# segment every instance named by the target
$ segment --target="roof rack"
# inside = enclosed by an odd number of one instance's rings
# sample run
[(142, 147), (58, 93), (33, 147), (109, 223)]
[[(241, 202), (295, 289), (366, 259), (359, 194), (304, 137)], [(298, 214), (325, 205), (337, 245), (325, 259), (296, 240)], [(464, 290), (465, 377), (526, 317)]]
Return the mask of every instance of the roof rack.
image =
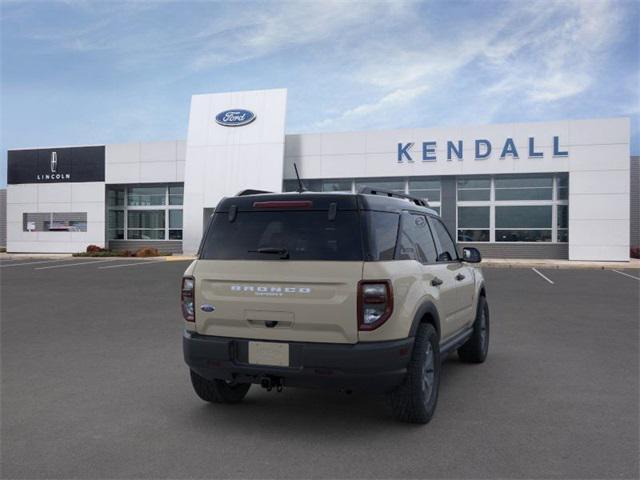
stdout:
[(398, 198), (408, 200), (414, 203), (419, 206), (424, 207), (430, 207), (426, 200), (404, 194), (399, 193), (381, 189), (370, 187), (365, 186), (360, 189), (358, 193), (363, 194), (379, 195), (384, 196)]
[(235, 196), (243, 196), (259, 194), (264, 194), (273, 193), (273, 192), (261, 190), (251, 189), (246, 189), (241, 191)]

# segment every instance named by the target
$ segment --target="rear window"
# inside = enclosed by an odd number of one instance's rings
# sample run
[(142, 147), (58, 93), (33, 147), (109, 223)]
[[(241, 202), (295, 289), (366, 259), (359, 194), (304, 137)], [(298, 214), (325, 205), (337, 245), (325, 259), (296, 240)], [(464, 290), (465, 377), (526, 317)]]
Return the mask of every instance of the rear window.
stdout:
[[(360, 230), (359, 214), (355, 211), (338, 211), (334, 220), (329, 220), (327, 211), (305, 211), (240, 211), (232, 223), (227, 213), (216, 214), (203, 242), (200, 258), (214, 260), (280, 260), (283, 256), (279, 253), (268, 253), (263, 250), (286, 250), (289, 260), (310, 260), (361, 261), (363, 257)], [(258, 252), (262, 248), (263, 253)]]

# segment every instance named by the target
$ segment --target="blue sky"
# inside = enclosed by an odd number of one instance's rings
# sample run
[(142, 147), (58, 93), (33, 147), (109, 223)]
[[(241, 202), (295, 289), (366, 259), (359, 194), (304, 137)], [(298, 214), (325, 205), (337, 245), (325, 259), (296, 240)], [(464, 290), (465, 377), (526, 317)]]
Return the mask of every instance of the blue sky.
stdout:
[(632, 153), (640, 154), (639, 45), (640, 1), (546, 1), (394, 2), (356, 1), (240, 2), (100, 1), (78, 0), (33, 2), (1, 0), (1, 71), (0, 185), (6, 184), (6, 150), (17, 147), (108, 143), (186, 138), (190, 97), (194, 93), (288, 87), (287, 132), (337, 131), (622, 116), (632, 117)]

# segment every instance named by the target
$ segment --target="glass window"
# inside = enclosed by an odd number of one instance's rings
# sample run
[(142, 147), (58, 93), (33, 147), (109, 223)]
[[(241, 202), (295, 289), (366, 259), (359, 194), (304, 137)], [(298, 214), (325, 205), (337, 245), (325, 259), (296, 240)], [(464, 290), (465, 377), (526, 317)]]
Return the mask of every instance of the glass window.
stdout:
[(553, 190), (553, 177), (499, 176), (495, 178), (495, 201), (516, 200), (552, 200)]
[(495, 206), (495, 213), (496, 217), (495, 221), (496, 229), (502, 228), (511, 229), (524, 228), (522, 229), (533, 228), (552, 228), (552, 205), (545, 205), (543, 206)]
[(282, 255), (277, 253), (262, 253), (258, 250), (264, 248), (287, 250), (290, 261), (301, 260), (363, 261), (362, 246), (358, 214), (354, 211), (339, 211), (334, 220), (329, 220), (326, 211), (266, 211), (264, 212), (243, 212), (231, 223), (226, 213), (214, 215), (212, 224), (203, 243), (201, 259), (235, 260), (280, 260)]
[(398, 233), (399, 213), (368, 211), (364, 213), (364, 219), (369, 225), (368, 231), (369, 251), (369, 260), (376, 261), (393, 260)]
[(502, 230), (496, 229), (495, 235), (497, 242), (550, 242), (551, 240), (552, 230)]
[(457, 251), (454, 243), (446, 228), (442, 222), (435, 218), (430, 218), (429, 221), (432, 231), (436, 240), (438, 254), (437, 261), (442, 262), (454, 261), (458, 259)]
[(482, 206), (480, 207), (458, 207), (458, 228), (490, 228), (490, 206)]
[(377, 188), (398, 193), (405, 193), (405, 183), (404, 179), (390, 178), (372, 178), (370, 179), (356, 179), (356, 191), (358, 191), (364, 187), (370, 187), (374, 189)]
[(441, 181), (438, 179), (409, 179), (409, 194), (412, 196), (425, 199), (429, 202), (441, 202)]
[(490, 230), (464, 229), (458, 229), (458, 242), (488, 242), (490, 239)]
[(169, 205), (183, 205), (183, 190), (184, 190), (183, 186), (169, 186)]
[(125, 192), (124, 188), (120, 189), (111, 189), (107, 190), (107, 205), (111, 207), (118, 206), (124, 206)]
[(183, 210), (169, 210), (169, 229), (181, 229), (183, 224)]
[(124, 228), (124, 210), (108, 210), (108, 229), (120, 229)]
[(37, 213), (23, 213), (23, 231), (28, 232), (87, 232), (87, 212), (39, 212)]
[(323, 180), (322, 185), (322, 191), (326, 192), (339, 191), (351, 192), (352, 188), (352, 184), (351, 180)]
[(140, 229), (133, 230), (129, 228), (127, 233), (128, 239), (137, 240), (165, 240), (164, 229), (160, 230)]
[(568, 242), (568, 205), (557, 205), (557, 242), (561, 242), (565, 243)]
[(562, 174), (557, 177), (557, 200), (567, 200), (568, 198), (569, 182), (569, 178), (567, 174)]
[(127, 238), (136, 240), (141, 239), (148, 240), (146, 239), (165, 240), (165, 210), (129, 210), (127, 213)]
[(458, 201), (486, 201), (490, 200), (491, 182), (489, 178), (460, 178), (457, 182), (457, 189)]
[(490, 206), (483, 207), (458, 207), (458, 241), (465, 242), (487, 242), (490, 238)]
[(129, 187), (127, 195), (128, 206), (150, 206), (165, 205), (166, 195), (166, 187)]
[(160, 228), (164, 229), (165, 225), (165, 210), (130, 210), (127, 212), (128, 228)]
[(409, 214), (403, 216), (401, 232), (399, 238), (399, 250), (397, 259), (402, 260), (415, 260), (424, 263), (434, 263), (436, 260), (436, 248), (426, 219), (423, 215)]

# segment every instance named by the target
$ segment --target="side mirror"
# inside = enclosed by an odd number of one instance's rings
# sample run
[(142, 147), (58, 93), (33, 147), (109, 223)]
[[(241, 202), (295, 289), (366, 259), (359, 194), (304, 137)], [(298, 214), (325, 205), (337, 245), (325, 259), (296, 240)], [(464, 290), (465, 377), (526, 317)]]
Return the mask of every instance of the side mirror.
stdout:
[(462, 253), (463, 261), (470, 263), (480, 263), (482, 259), (481, 255), (478, 249), (473, 247), (464, 247)]

